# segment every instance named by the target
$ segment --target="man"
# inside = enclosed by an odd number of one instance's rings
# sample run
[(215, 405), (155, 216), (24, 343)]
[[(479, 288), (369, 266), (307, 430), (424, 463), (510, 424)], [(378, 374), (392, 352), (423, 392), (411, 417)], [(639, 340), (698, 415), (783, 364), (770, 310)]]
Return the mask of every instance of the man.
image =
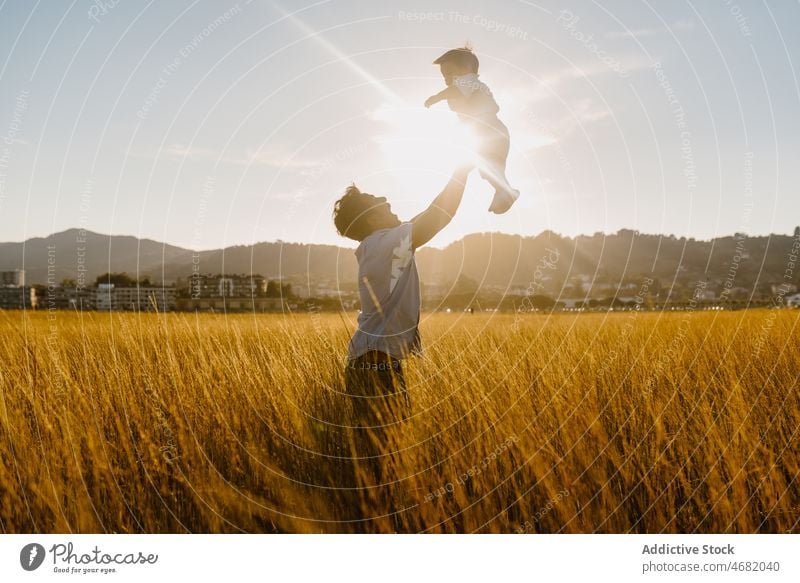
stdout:
[(352, 397), (357, 425), (372, 433), (357, 441), (362, 457), (367, 457), (375, 479), (380, 479), (379, 455), (387, 448), (385, 428), (392, 423), (409, 418), (410, 406), (401, 361), (411, 354), (420, 354), (421, 346), (418, 328), (421, 302), (419, 281), (413, 253), (430, 240), (449, 223), (461, 203), (467, 177), (473, 167), (465, 165), (455, 170), (448, 183), (427, 209), (408, 222), (400, 222), (385, 198), (362, 192), (353, 184), (334, 205), (333, 220), (339, 234), (360, 242), (355, 252), (358, 262), (359, 293), (361, 305), (357, 330), (350, 341), (345, 379), (347, 393)]

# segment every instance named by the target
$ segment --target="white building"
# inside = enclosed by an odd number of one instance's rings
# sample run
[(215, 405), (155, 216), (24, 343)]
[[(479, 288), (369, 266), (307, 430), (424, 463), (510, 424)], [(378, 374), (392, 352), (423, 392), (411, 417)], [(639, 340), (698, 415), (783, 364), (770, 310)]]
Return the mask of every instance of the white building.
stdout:
[(95, 309), (102, 311), (127, 310), (142, 311), (151, 311), (155, 309), (160, 312), (171, 311), (176, 308), (176, 295), (174, 287), (117, 287), (113, 284), (101, 284), (96, 287), (94, 302)]
[(30, 286), (12, 286), (0, 286), (0, 309), (31, 309), (37, 307), (37, 299), (36, 290)]
[(25, 287), (25, 271), (23, 270), (16, 269), (9, 271), (0, 271), (0, 286), (5, 287)]
[(195, 273), (189, 278), (191, 298), (206, 298), (223, 297), (236, 298), (257, 297), (265, 294), (267, 289), (267, 281), (264, 277), (254, 274), (250, 275), (246, 274), (217, 274), (217, 275)]
[(798, 290), (797, 286), (793, 284), (782, 283), (780, 284), (771, 284), (771, 291), (774, 296), (775, 295), (795, 294)]
[(716, 300), (716, 293), (712, 290), (704, 290), (698, 292), (695, 296), (697, 300)]

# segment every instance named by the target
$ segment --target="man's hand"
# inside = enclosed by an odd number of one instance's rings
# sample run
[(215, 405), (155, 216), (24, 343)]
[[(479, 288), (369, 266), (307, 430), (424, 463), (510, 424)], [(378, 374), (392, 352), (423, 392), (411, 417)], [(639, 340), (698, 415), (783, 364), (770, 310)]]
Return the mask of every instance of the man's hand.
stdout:
[(441, 99), (438, 95), (438, 94), (430, 97), (424, 102), (425, 108), (429, 108), (433, 105), (439, 102)]
[(468, 176), (473, 167), (469, 164), (465, 164), (456, 169), (446, 187), (436, 198), (427, 209), (412, 219), (412, 245), (414, 249), (421, 247), (431, 239), (449, 223), (460, 205)]

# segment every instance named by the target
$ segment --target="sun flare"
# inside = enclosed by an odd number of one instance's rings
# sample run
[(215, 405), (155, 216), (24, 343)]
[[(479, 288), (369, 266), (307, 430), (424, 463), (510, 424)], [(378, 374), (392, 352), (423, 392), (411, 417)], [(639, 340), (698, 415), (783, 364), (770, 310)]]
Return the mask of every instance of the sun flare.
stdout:
[(477, 164), (477, 137), (459, 122), (453, 113), (445, 109), (427, 109), (421, 106), (401, 108), (384, 105), (373, 113), (371, 118), (384, 124), (385, 128), (375, 139), (385, 157), (387, 166), (401, 186), (408, 187), (423, 181), (427, 184), (432, 180), (438, 183), (441, 175), (449, 174), (457, 165), (470, 161)]

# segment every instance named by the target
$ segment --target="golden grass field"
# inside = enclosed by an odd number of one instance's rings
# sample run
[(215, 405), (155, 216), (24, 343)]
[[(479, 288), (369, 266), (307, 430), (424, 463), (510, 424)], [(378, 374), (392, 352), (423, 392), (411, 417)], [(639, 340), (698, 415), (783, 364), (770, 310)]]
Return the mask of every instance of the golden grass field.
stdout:
[(360, 464), (350, 460), (350, 406), (343, 394), (343, 361), (355, 314), (237, 315), (0, 312), (0, 526), (3, 532), (533, 532), (800, 532), (800, 310), (755, 310), (751, 311), (532, 315), (425, 314), (420, 328), (427, 356), (406, 362), (414, 418), (391, 429), (393, 446), (381, 462), (390, 479), (384, 484), (356, 487)]

